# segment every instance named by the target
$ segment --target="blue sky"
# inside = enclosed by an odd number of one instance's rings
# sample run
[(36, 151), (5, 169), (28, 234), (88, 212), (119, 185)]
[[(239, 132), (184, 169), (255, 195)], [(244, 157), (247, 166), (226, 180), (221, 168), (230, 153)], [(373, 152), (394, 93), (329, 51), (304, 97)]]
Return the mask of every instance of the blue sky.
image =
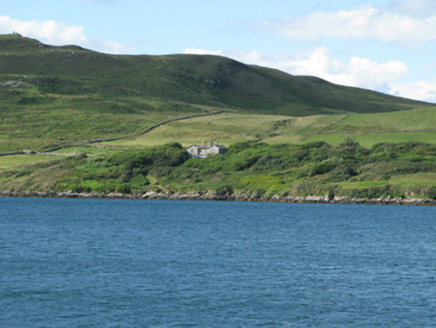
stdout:
[(294, 75), (314, 75), (338, 84), (360, 87), (414, 99), (436, 102), (436, 0), (309, 0), (301, 1), (279, 0), (200, 0), (22, 0), (4, 2), (0, 9), (0, 34), (16, 32), (52, 45), (76, 44), (97, 51), (118, 54), (149, 54), (154, 55), (180, 53), (215, 54), (233, 58), (242, 62), (276, 68)]

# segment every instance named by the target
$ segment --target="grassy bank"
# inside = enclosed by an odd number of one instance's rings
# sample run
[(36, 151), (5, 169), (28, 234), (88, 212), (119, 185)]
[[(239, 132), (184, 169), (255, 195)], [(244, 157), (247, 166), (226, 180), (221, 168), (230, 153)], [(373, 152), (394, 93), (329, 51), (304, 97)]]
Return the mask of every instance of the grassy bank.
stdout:
[(320, 115), (301, 117), (229, 113), (214, 117), (197, 118), (185, 121), (172, 122), (143, 136), (109, 143), (112, 145), (137, 148), (141, 147), (161, 145), (175, 140), (185, 146), (193, 144), (198, 144), (205, 140), (217, 140), (226, 145), (247, 141), (260, 141), (270, 144), (279, 144), (283, 143), (302, 144), (323, 141), (336, 146), (344, 142), (347, 137), (351, 137), (365, 147), (371, 147), (378, 143), (386, 142), (390, 143), (419, 142), (436, 144), (436, 108), (427, 108), (394, 113), (337, 115)]
[(370, 148), (364, 148), (349, 137), (345, 142), (335, 147), (322, 142), (301, 145), (253, 143), (236, 143), (231, 146), (228, 154), (200, 159), (189, 158), (185, 149), (179, 144), (172, 144), (137, 150), (108, 150), (92, 153), (88, 157), (83, 153), (66, 159), (33, 157), (32, 164), (18, 163), (0, 168), (0, 188), (4, 190), (27, 191), (61, 191), (106, 193), (115, 192), (140, 195), (148, 191), (165, 192), (195, 192), (206, 193), (212, 191), (219, 195), (231, 195), (237, 193), (260, 196), (283, 195), (307, 196), (312, 195), (332, 197), (364, 198), (368, 199), (392, 197), (408, 199), (413, 198), (436, 199), (436, 145), (417, 143), (378, 144)]

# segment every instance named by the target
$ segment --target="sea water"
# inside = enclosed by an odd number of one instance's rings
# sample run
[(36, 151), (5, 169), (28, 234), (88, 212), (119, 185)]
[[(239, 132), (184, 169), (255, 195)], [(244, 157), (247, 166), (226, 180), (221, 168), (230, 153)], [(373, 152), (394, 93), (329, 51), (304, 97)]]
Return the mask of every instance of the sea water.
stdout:
[(75, 199), (0, 198), (0, 327), (116, 327), (229, 326), (303, 327), (308, 326), (343, 327), (419, 327), (436, 325), (436, 207), (252, 203), (232, 202)]

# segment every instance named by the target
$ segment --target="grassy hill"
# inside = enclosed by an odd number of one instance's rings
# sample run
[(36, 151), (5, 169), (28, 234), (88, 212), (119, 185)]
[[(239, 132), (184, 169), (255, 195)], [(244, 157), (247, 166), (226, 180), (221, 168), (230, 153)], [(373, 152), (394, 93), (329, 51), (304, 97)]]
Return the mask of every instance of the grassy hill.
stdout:
[[(182, 55), (154, 56), (117, 56), (98, 53), (75, 46), (56, 47), (43, 44), (36, 40), (13, 34), (0, 36), (0, 152), (28, 149), (42, 149), (94, 139), (118, 137), (138, 133), (146, 127), (168, 119), (225, 109), (236, 114), (296, 116), (305, 117), (316, 115), (342, 115), (346, 113), (376, 113), (398, 111), (427, 107), (431, 104), (394, 97), (366, 90), (335, 85), (314, 77), (296, 77), (273, 69), (246, 65), (230, 59), (216, 56)], [(249, 134), (254, 140), (264, 130), (263, 121), (276, 120), (260, 116)], [(196, 129), (197, 138), (209, 138), (207, 129)], [(236, 116), (231, 125), (243, 125), (246, 117)], [(309, 131), (311, 124), (304, 128), (306, 120), (302, 119), (298, 125)], [(293, 137), (288, 140), (297, 142), (307, 138)], [(331, 122), (332, 118), (324, 117), (322, 122)], [(228, 140), (247, 140), (236, 136)], [(219, 135), (212, 135), (213, 138), (224, 139)], [(227, 130), (231, 133), (239, 129)]]
[(136, 56), (117, 56), (98, 53), (75, 46), (56, 47), (45, 45), (37, 41), (16, 34), (0, 36), (0, 83), (13, 80), (23, 81), (33, 87), (33, 95), (25, 94), (21, 97), (2, 91), (2, 99), (11, 99), (11, 103), (53, 104), (59, 96), (81, 97), (90, 97), (94, 106), (105, 109), (109, 98), (113, 100), (113, 104), (120, 111), (136, 108), (145, 109), (154, 108), (149, 102), (153, 99), (219, 107), (232, 108), (250, 112), (299, 116), (350, 112), (363, 113), (395, 111), (427, 106), (429, 104), (394, 97), (372, 91), (335, 85), (315, 77), (293, 76), (280, 71), (263, 67), (246, 65), (231, 59), (217, 56), (198, 55)]
[[(268, 68), (246, 65), (230, 59), (216, 56), (180, 55), (156, 56), (117, 56), (98, 53), (75, 46), (54, 47), (17, 35), (2, 35), (0, 41), (0, 153), (25, 150), (41, 150), (62, 146), (57, 155), (25, 155), (0, 157), (0, 190), (35, 191), (55, 191), (130, 192), (140, 194), (148, 190), (214, 192), (259, 194), (334, 195), (353, 197), (421, 197), (434, 199), (436, 195), (435, 169), (436, 119), (436, 105), (394, 97), (371, 91), (335, 85), (314, 77), (298, 77)], [(205, 140), (216, 140), (232, 148), (228, 155), (202, 161), (188, 158), (183, 146), (200, 143)], [(171, 122), (140, 136), (136, 134), (157, 123), (180, 117), (215, 112), (225, 110), (224, 114)], [(87, 140), (131, 136), (124, 139), (102, 144), (90, 145)]]

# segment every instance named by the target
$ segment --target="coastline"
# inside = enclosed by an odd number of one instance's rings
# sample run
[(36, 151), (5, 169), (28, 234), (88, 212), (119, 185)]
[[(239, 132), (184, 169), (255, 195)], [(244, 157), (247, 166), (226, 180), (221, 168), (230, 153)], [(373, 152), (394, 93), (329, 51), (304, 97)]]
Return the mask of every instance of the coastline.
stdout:
[(150, 191), (142, 195), (135, 195), (116, 193), (110, 193), (106, 194), (98, 193), (55, 192), (32, 192), (10, 191), (0, 191), (0, 197), (17, 197), (40, 198), (83, 198), (106, 199), (134, 199), (175, 200), (194, 200), (217, 201), (237, 201), (260, 202), (293, 203), (309, 203), (332, 204), (351, 204), (374, 205), (391, 205), (426, 206), (436, 206), (436, 200), (432, 200), (415, 198), (410, 199), (394, 198), (389, 197), (385, 198), (370, 199), (341, 197), (305, 196), (281, 196), (277, 195), (269, 196), (247, 195), (245, 194), (221, 195), (214, 192), (203, 193), (203, 194), (192, 192), (183, 193), (171, 192), (162, 193), (158, 192)]

